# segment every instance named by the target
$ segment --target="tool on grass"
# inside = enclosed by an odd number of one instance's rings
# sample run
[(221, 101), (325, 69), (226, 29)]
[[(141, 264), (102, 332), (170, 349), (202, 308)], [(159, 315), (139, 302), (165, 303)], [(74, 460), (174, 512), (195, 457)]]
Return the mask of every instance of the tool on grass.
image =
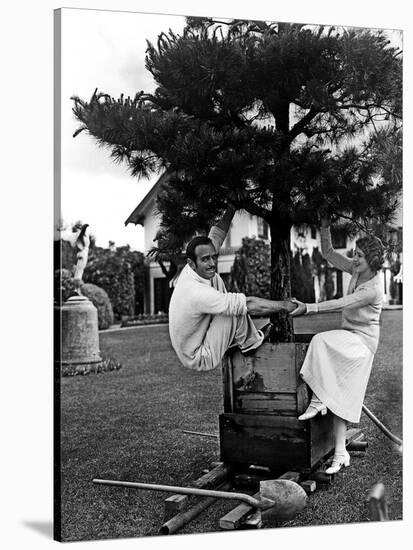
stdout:
[(378, 419), (363, 403), (362, 408), (363, 411), (376, 425), (388, 438), (399, 446), (398, 449), (399, 452), (402, 452), (403, 441), (396, 436), (382, 423)]
[(193, 435), (207, 437), (216, 439), (219, 437), (218, 435), (209, 433), (192, 431), (188, 430), (182, 430), (182, 433), (190, 435)]
[(296, 483), (289, 480), (279, 479), (261, 481), (258, 496), (252, 496), (243, 493), (219, 491), (192, 487), (184, 487), (133, 482), (98, 479), (93, 479), (93, 483), (104, 485), (125, 487), (138, 489), (160, 491), (173, 493), (226, 499), (231, 500), (238, 500), (248, 504), (252, 507), (258, 509), (262, 512), (262, 518), (267, 519), (284, 520), (291, 519), (305, 507), (307, 498), (307, 494), (301, 486)]

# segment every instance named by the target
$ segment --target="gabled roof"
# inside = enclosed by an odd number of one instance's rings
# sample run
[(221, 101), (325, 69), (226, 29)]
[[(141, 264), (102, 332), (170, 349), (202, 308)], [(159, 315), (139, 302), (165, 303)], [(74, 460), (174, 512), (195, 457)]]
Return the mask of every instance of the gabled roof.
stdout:
[(158, 179), (154, 185), (151, 189), (145, 196), (126, 220), (124, 225), (128, 225), (130, 223), (139, 224), (143, 226), (145, 217), (148, 213), (148, 209), (151, 205), (154, 198), (155, 200), (160, 189), (161, 184), (167, 179), (168, 175), (168, 171), (165, 171)]

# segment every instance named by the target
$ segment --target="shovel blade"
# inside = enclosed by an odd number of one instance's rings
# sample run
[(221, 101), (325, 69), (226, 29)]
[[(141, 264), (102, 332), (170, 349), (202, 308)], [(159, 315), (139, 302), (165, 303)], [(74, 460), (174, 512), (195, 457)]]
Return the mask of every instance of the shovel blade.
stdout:
[(277, 479), (273, 480), (260, 481), (260, 497), (266, 499), (273, 501), (273, 505), (262, 510), (262, 516), (263, 520), (275, 520), (282, 521), (291, 519), (305, 508), (307, 498), (307, 494), (301, 486), (290, 480)]

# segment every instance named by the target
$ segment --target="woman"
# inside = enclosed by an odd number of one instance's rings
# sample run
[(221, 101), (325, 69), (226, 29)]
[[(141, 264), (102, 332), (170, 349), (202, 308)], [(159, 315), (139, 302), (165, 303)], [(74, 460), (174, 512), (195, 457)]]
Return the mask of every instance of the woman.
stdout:
[(342, 298), (308, 305), (296, 300), (297, 308), (290, 315), (294, 316), (321, 312), (342, 310), (342, 329), (323, 332), (314, 336), (308, 349), (300, 374), (314, 392), (308, 408), (298, 419), (305, 420), (312, 418), (318, 414), (326, 414), (328, 408), (334, 415), (334, 428), (335, 452), (331, 467), (326, 470), (327, 474), (332, 474), (349, 465), (350, 457), (345, 448), (347, 422), (358, 423), (375, 352), (378, 346), (380, 317), (383, 299), (382, 282), (379, 272), (382, 268), (384, 250), (380, 240), (374, 237), (365, 237), (357, 240), (354, 256), (352, 260), (336, 252), (332, 247), (328, 218), (321, 218), (321, 249), (323, 257), (337, 268), (351, 274), (347, 295)]

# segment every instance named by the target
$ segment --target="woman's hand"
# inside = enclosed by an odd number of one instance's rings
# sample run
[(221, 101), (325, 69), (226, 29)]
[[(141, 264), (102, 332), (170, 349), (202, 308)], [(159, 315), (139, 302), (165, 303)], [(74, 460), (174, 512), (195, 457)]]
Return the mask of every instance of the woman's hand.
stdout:
[(305, 303), (298, 301), (300, 300), (292, 299), (292, 301), (296, 306), (296, 308), (291, 312), (288, 314), (292, 317), (294, 317), (302, 315), (306, 313), (306, 307)]

